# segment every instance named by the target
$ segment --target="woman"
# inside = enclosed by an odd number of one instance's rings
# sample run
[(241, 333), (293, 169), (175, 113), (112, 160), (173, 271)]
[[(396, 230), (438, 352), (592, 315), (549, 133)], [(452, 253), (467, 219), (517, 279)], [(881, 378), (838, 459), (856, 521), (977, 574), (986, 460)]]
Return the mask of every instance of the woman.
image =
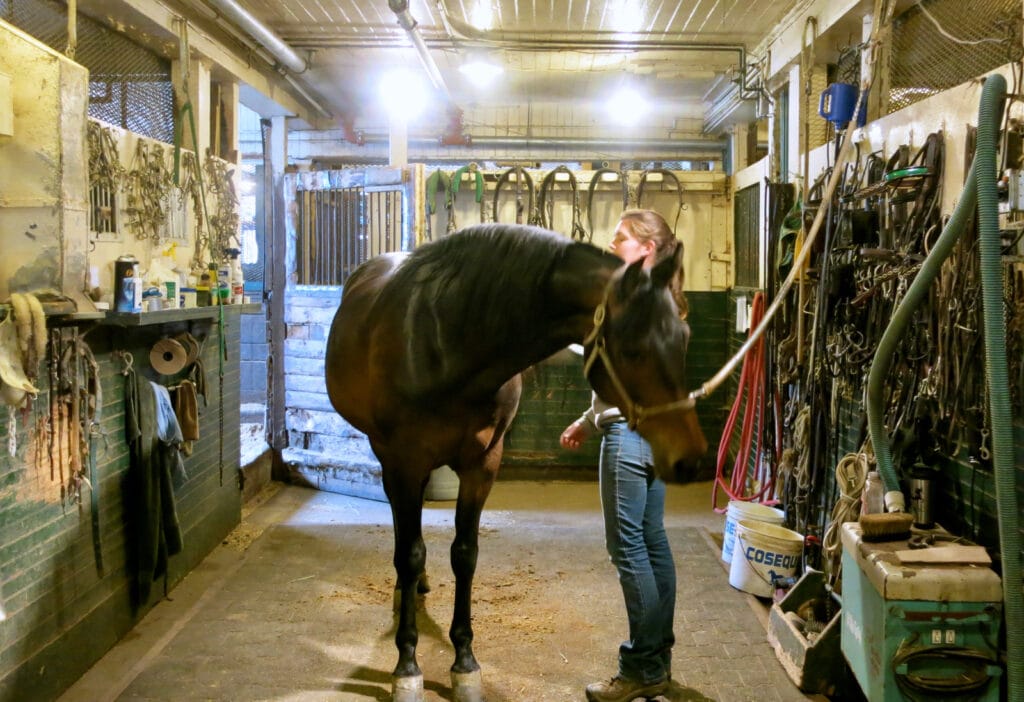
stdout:
[[(651, 697), (666, 691), (671, 673), (671, 649), (674, 643), (673, 625), (676, 583), (674, 562), (663, 523), (665, 494), (665, 483), (653, 476), (651, 447), (639, 434), (629, 429), (620, 411), (594, 395), (591, 408), (564, 430), (559, 443), (567, 449), (578, 449), (587, 438), (597, 433), (603, 433), (599, 466), (600, 489), (608, 553), (617, 570), (625, 601), (629, 626), (629, 639), (620, 645), (618, 672), (611, 680), (587, 685), (586, 695), (591, 702), (628, 702), (637, 697)], [(679, 243), (662, 216), (650, 210), (627, 210), (620, 218), (610, 249), (627, 264), (642, 260), (647, 271), (657, 262), (674, 255)], [(682, 319), (687, 311), (680, 271), (671, 287)]]

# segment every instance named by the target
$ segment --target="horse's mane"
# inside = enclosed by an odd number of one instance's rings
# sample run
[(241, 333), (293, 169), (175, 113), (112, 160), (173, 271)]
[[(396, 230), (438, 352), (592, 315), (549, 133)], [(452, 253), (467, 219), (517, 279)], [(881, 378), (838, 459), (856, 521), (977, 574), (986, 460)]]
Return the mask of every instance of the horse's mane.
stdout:
[(389, 284), (390, 291), (405, 300), (403, 330), (407, 347), (406, 366), (413, 392), (446, 385), (459, 380), (461, 374), (474, 371), (510, 339), (518, 341), (538, 334), (537, 317), (561, 301), (550, 299), (548, 282), (552, 272), (572, 243), (568, 238), (538, 227), (497, 223), (472, 226), (414, 251), (402, 264)]

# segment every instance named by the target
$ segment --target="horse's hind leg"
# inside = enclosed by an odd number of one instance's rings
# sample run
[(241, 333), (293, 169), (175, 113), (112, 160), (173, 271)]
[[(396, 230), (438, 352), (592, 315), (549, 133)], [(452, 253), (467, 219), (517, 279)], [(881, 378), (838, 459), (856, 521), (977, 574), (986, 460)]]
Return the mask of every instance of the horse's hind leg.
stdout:
[(388, 465), (382, 461), (385, 491), (389, 499), (393, 517), (395, 540), (394, 562), (400, 590), (399, 620), (395, 640), (399, 656), (393, 675), (393, 702), (423, 702), (423, 676), (416, 660), (416, 648), (418, 641), (418, 631), (416, 621), (416, 609), (417, 589), (425, 566), (426, 552), (421, 529), (422, 499), (425, 482), (411, 484), (398, 478)]
[(482, 468), (464, 470), (460, 475), (460, 485), (455, 517), (456, 534), (451, 549), (451, 563), (455, 579), (455, 600), (452, 624), (449, 634), (455, 649), (455, 658), (452, 668), (452, 684), (455, 702), (482, 702), (482, 685), (479, 665), (472, 651), (473, 634), (471, 620), (472, 584), (477, 562), (478, 550), (478, 533), (481, 511), (491, 489), (500, 461), (501, 453), (500, 449), (489, 451)]

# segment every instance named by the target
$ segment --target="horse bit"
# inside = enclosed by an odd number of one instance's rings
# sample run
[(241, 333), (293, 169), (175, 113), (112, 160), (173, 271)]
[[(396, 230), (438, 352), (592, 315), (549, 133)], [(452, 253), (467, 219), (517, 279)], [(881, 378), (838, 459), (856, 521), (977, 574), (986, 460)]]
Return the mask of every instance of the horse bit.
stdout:
[(633, 401), (617, 374), (607, 351), (603, 326), (606, 319), (607, 301), (610, 285), (602, 301), (596, 308), (594, 314), (594, 327), (584, 340), (584, 346), (591, 343), (593, 347), (584, 364), (584, 376), (589, 380), (590, 371), (596, 360), (600, 358), (616, 390), (626, 405), (619, 408), (625, 411), (627, 423), (631, 430), (635, 430), (642, 421), (652, 416), (678, 410), (691, 410), (695, 408), (696, 400), (689, 396), (685, 398), (648, 408)]

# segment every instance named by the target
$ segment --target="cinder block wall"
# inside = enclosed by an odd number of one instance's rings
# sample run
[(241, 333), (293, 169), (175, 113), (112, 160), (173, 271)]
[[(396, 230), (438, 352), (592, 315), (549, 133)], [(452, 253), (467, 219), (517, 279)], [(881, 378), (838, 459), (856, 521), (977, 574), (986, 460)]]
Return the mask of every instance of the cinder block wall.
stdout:
[(324, 376), (326, 339), (341, 297), (341, 287), (302, 287), (289, 287), (286, 293), (285, 310), (287, 333), (285, 348), (286, 429), (288, 436), (288, 447), (281, 453), (292, 481), (325, 490), (381, 500), (385, 499), (381, 483), (379, 463), (373, 455), (365, 435), (355, 429), (335, 412), (327, 397)]
[(241, 335), (240, 340), (240, 400), (242, 404), (260, 404), (265, 405), (268, 391), (267, 362), (269, 351), (266, 329), (266, 315), (262, 312), (258, 314), (240, 314)]
[[(167, 583), (170, 591), (239, 523), (241, 506), (238, 478), (239, 446), (239, 314), (225, 307), (225, 332), (228, 354), (221, 383), (218, 356), (218, 325), (216, 319), (125, 329), (99, 326), (86, 336), (99, 364), (103, 399), (96, 486), (98, 493), (103, 570), (100, 574), (94, 560), (89, 487), (83, 487), (82, 503), (62, 501), (59, 467), (52, 478), (44, 441), (39, 440), (38, 431), (49, 409), (49, 392), (44, 371), (42, 392), (29, 411), (16, 411), (13, 425), (5, 407), (0, 413), (0, 434), (5, 440), (0, 460), (0, 604), (5, 614), (0, 642), (0, 701), (53, 700), (130, 630), (163, 595), (163, 581), (154, 583), (151, 599), (134, 607), (129, 586), (135, 572), (131, 557), (134, 533), (128, 516), (141, 498), (131, 492), (125, 426), (122, 361), (111, 352), (122, 349), (133, 354), (136, 371), (166, 385), (177, 378), (160, 378), (149, 368), (148, 351), (159, 338), (186, 330), (205, 342), (202, 353), (207, 383), (207, 405), (200, 400), (201, 437), (185, 462), (188, 479), (175, 496), (185, 550), (169, 559)], [(18, 447), (14, 456), (8, 455), (6, 438), (13, 432)], [(222, 407), (224, 433), (220, 433)]]

